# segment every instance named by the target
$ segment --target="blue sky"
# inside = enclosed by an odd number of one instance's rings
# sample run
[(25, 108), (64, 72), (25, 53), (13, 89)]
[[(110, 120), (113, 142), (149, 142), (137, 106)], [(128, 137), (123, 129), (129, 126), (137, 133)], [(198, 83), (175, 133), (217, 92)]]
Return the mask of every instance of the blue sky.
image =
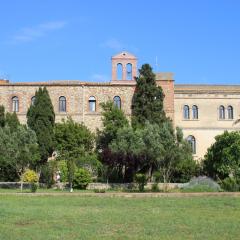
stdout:
[[(136, 55), (139, 60), (139, 67), (144, 63), (150, 63), (156, 71), (174, 72), (176, 83), (231, 84), (240, 84), (240, 0), (150, 0), (146, 1), (140, 0), (123, 0), (119, 1), (105, 0), (89, 0), (85, 1), (71, 0), (41, 0), (36, 1), (28, 0), (0, 0), (0, 77), (8, 78), (13, 82), (61, 80), (109, 81), (111, 76), (111, 56), (121, 51), (126, 50)], [(158, 66), (156, 66), (156, 56), (158, 60)]]

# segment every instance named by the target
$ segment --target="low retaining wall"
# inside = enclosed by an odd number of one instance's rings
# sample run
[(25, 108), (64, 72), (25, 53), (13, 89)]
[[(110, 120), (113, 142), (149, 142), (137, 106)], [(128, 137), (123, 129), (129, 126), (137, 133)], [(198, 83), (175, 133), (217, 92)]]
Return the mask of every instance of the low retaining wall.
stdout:
[[(0, 182), (0, 188), (7, 189), (13, 189), (20, 188), (21, 186), (21, 182)], [(32, 184), (28, 183), (24, 182), (23, 185), (23, 189), (29, 189), (31, 185)], [(45, 184), (40, 183), (40, 185), (39, 183), (40, 187), (45, 187)]]
[[(87, 187), (88, 190), (101, 189), (110, 190), (108, 189), (119, 190), (130, 189), (137, 188), (137, 185), (134, 183), (90, 183)], [(159, 189), (169, 189), (182, 188), (187, 184), (179, 183), (159, 183), (158, 185)], [(20, 188), (21, 184), (20, 182), (0, 182), (0, 188), (9, 189), (13, 189)], [(55, 184), (53, 187), (57, 188), (61, 188), (61, 189), (65, 188), (66, 183), (61, 183), (59, 187), (59, 184)], [(25, 189), (29, 189), (30, 187), (30, 183), (23, 183), (23, 188)], [(147, 186), (146, 184), (145, 189), (151, 189), (153, 183), (147, 183)], [(46, 187), (45, 184), (39, 183), (40, 187)]]
[[(136, 188), (137, 187), (135, 183), (123, 183), (125, 184), (117, 183), (90, 183), (87, 187), (87, 189), (91, 190), (98, 189), (107, 189), (105, 190), (112, 189), (116, 190), (129, 189)], [(183, 183), (159, 183), (158, 185), (159, 189), (169, 189), (182, 188), (187, 184)], [(147, 189), (151, 189), (151, 188), (154, 183), (146, 183), (148, 184), (144, 187)]]
[[(19, 182), (0, 182), (0, 188), (9, 189), (14, 189), (19, 188), (21, 187), (21, 183)], [(26, 189), (30, 188), (30, 184), (28, 183), (23, 183), (23, 188)]]

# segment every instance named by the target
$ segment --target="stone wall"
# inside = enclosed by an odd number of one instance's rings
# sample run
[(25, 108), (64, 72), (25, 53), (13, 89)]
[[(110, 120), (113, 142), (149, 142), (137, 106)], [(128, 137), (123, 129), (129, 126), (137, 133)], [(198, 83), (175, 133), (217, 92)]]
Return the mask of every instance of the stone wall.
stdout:
[[(94, 132), (97, 128), (101, 128), (101, 108), (100, 103), (109, 100), (113, 100), (114, 96), (119, 96), (121, 99), (121, 105), (122, 109), (129, 118), (131, 115), (132, 98), (135, 90), (135, 84), (129, 83), (124, 84), (110, 83), (103, 84), (93, 83), (81, 83), (77, 82), (73, 84), (69, 84), (59, 81), (57, 83), (32, 83), (4, 84), (0, 84), (0, 105), (4, 105), (7, 112), (12, 112), (12, 97), (17, 96), (19, 100), (19, 110), (17, 113), (19, 119), (21, 123), (26, 123), (26, 117), (27, 111), (31, 103), (31, 99), (35, 94), (39, 87), (46, 86), (53, 104), (57, 122), (61, 121), (61, 119), (65, 119), (69, 116), (78, 122), (82, 122)], [(173, 83), (172, 81), (160, 81), (159, 83), (163, 88), (165, 95), (164, 105), (166, 112), (169, 117), (173, 118)], [(66, 112), (59, 112), (59, 99), (63, 95), (66, 99)], [(89, 107), (89, 97), (94, 96), (96, 100), (96, 112), (90, 112)]]

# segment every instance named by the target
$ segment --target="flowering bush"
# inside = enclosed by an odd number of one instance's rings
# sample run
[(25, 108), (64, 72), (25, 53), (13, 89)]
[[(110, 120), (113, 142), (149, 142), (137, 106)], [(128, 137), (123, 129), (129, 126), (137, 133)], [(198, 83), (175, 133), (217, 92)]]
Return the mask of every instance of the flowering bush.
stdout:
[(36, 192), (38, 187), (37, 183), (39, 180), (39, 178), (36, 172), (32, 170), (31, 171), (30, 169), (26, 171), (23, 175), (23, 182), (27, 182), (31, 184), (30, 186), (31, 192)]
[(23, 182), (34, 183), (38, 182), (39, 178), (36, 172), (32, 170), (28, 169), (28, 171), (27, 169), (23, 175)]

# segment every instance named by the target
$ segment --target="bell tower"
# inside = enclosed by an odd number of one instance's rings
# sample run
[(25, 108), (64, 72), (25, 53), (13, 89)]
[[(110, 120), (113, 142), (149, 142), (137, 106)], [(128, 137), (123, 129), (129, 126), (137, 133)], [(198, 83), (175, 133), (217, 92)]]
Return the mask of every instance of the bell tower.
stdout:
[(137, 58), (133, 55), (127, 52), (122, 52), (116, 55), (111, 58), (112, 62), (112, 78), (111, 82), (114, 83), (120, 84), (123, 83), (135, 83), (134, 77), (138, 76), (137, 75)]

